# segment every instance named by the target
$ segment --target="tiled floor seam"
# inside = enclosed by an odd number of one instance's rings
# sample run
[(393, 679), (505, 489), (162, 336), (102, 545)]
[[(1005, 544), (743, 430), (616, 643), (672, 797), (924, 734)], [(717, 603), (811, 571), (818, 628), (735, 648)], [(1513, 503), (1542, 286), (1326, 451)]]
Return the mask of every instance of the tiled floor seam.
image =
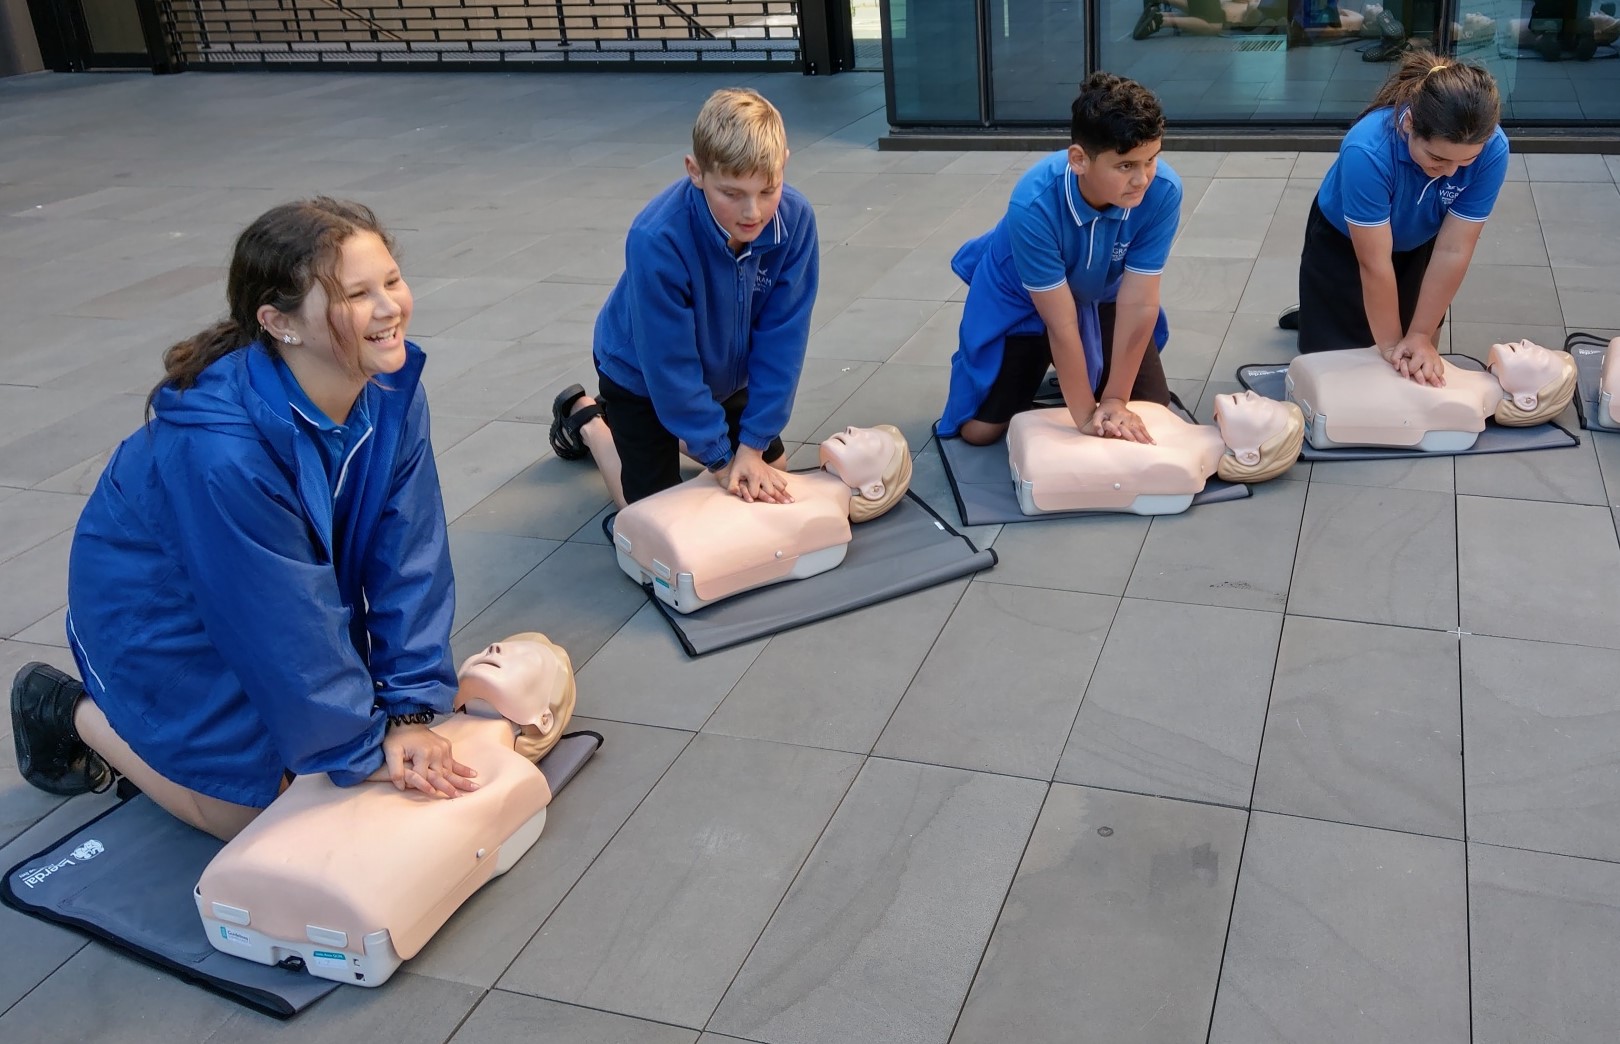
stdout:
[[(1473, 965), (1470, 863), (1468, 856), (1468, 826), (1466, 770), (1465, 680), (1461, 649), (1463, 633), (1461, 529), (1458, 494), (1453, 494), (1453, 532), (1460, 536), (1454, 543), (1455, 568), (1458, 579), (1457, 594), (1458, 645), (1457, 667), (1458, 679), (1458, 697), (1459, 794), (1463, 840), (1463, 893), (1465, 982), (1469, 1023), (1469, 1042), (1473, 1044), (1476, 1014), (1473, 999)], [(1456, 490), (1456, 457), (1452, 461), (1453, 489)]]

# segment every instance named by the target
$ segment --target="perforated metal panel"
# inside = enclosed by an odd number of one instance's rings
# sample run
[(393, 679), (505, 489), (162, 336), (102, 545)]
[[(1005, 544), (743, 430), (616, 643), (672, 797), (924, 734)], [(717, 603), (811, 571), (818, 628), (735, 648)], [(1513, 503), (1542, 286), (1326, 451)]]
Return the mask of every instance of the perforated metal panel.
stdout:
[(340, 66), (470, 68), (592, 64), (768, 68), (790, 70), (801, 67), (799, 0), (629, 0), (543, 0), (531, 3), (467, 0), (376, 0), (350, 4), (335, 0), (161, 0), (161, 11), (172, 50), (188, 68)]

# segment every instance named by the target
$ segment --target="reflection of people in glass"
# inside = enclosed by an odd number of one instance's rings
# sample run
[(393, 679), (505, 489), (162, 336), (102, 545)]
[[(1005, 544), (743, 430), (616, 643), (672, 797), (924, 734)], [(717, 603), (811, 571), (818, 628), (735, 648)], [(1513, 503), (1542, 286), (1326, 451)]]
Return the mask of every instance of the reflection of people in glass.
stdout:
[(1322, 38), (1357, 34), (1363, 29), (1363, 17), (1359, 12), (1344, 10), (1328, 0), (1144, 0), (1144, 10), (1133, 31), (1133, 38), (1143, 40), (1166, 27), (1193, 35), (1216, 35), (1229, 28), (1244, 30), (1270, 28), (1275, 32), (1286, 24), (1290, 46), (1305, 46), (1311, 41), (1305, 29)]
[(1499, 100), (1495, 82), (1484, 69), (1417, 50), (1406, 52), (1400, 65), (1342, 141), (1338, 158), (1324, 179), (1308, 221), (1300, 268), (1300, 304), (1279, 316), (1280, 327), (1298, 330), (1300, 352), (1377, 346), (1399, 373), (1423, 384), (1444, 383), (1435, 336), (1461, 283), (1505, 176), (1510, 146), (1498, 126)]
[(1580, 62), (1594, 58), (1598, 44), (1614, 42), (1616, 34), (1616, 20), (1610, 15), (1590, 13), (1590, 0), (1536, 0), (1531, 9), (1528, 22), (1519, 25), (1519, 46), (1534, 50), (1545, 60), (1556, 62), (1568, 54)]

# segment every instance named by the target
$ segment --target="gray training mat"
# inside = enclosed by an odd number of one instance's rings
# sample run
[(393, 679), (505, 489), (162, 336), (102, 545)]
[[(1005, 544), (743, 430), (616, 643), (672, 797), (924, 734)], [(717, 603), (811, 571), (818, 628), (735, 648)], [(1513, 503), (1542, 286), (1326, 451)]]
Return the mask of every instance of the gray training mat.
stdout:
[[(1307, 441), (1303, 443), (1300, 459), (1304, 461), (1363, 460), (1458, 455), (1477, 455), (1572, 447), (1580, 445), (1580, 438), (1555, 421), (1529, 427), (1504, 427), (1488, 419), (1484, 429), (1470, 448), (1452, 454), (1401, 447), (1350, 447), (1321, 450), (1315, 448)], [(1280, 401), (1286, 399), (1285, 386), (1288, 363), (1240, 366), (1237, 371), (1237, 379), (1242, 386), (1263, 396)], [(1485, 369), (1484, 364), (1468, 356), (1448, 354), (1442, 357), (1454, 366), (1479, 371)]]
[(1620, 432), (1620, 425), (1613, 424), (1601, 402), (1601, 381), (1603, 365), (1609, 339), (1585, 332), (1573, 332), (1566, 337), (1565, 348), (1575, 359), (1577, 370), (1577, 394), (1575, 402), (1582, 427), (1588, 430)]
[[(8, 871), (0, 885), (0, 901), (28, 915), (79, 929), (157, 967), (252, 1008), (282, 1019), (296, 1015), (340, 985), (300, 970), (256, 963), (215, 950), (206, 936), (193, 895), (194, 886), (224, 843), (171, 817), (147, 797), (138, 793)], [(601, 735), (583, 731), (565, 735), (539, 763), (555, 796), (601, 746)]]
[(886, 513), (874, 519), (853, 525), (846, 556), (839, 566), (817, 575), (749, 591), (683, 615), (653, 596), (654, 602), (667, 619), (689, 656), (696, 657), (921, 590), (995, 565), (997, 555), (991, 550), (978, 550), (910, 491)]
[[(964, 525), (1000, 524), (1121, 513), (1109, 511), (1074, 511), (1025, 515), (1019, 506), (1005, 439), (987, 446), (973, 445), (958, 437), (937, 439), (942, 460)], [(1248, 498), (1252, 493), (1247, 485), (1210, 478), (1203, 489), (1191, 499), (1194, 506)]]

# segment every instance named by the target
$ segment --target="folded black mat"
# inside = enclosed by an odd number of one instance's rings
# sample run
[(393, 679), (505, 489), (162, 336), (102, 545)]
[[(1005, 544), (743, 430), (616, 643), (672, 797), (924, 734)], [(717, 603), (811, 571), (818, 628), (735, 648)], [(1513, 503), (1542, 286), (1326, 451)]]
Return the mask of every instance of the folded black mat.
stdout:
[[(1486, 426), (1470, 448), (1455, 452), (1429, 451), (1408, 447), (1342, 447), (1316, 450), (1307, 440), (1303, 445), (1300, 459), (1305, 461), (1362, 460), (1426, 457), (1448, 455), (1474, 455), (1574, 447), (1580, 444), (1580, 438), (1555, 421), (1529, 427), (1505, 427), (1487, 419)], [(1288, 363), (1242, 365), (1237, 371), (1237, 379), (1243, 387), (1266, 397), (1281, 401), (1286, 398), (1285, 386)], [(1462, 369), (1485, 370), (1484, 364), (1468, 356), (1448, 354), (1442, 357), (1449, 363)]]
[[(1027, 515), (1020, 509), (1005, 440), (985, 446), (973, 445), (959, 437), (937, 439), (943, 464), (964, 525), (1004, 524), (1057, 518), (1120, 513), (1091, 511), (1056, 512)], [(1251, 494), (1248, 486), (1211, 478), (1191, 502), (1198, 505), (1248, 498)]]
[(802, 580), (788, 581), (736, 595), (683, 616), (658, 598), (653, 599), (690, 656), (699, 656), (921, 590), (995, 565), (995, 552), (978, 550), (910, 491), (884, 515), (852, 526), (852, 537), (843, 562), (835, 568)]
[(1620, 432), (1620, 424), (1613, 423), (1602, 403), (1601, 386), (1602, 370), (1609, 339), (1594, 334), (1576, 331), (1569, 334), (1565, 342), (1565, 349), (1571, 353), (1577, 365), (1577, 393), (1575, 402), (1582, 427), (1588, 430)]
[[(186, 980), (280, 1019), (294, 1016), (338, 987), (339, 983), (298, 970), (256, 963), (215, 950), (207, 938), (192, 892), (204, 870), (225, 843), (174, 818), (139, 793), (11, 868), (0, 882), (0, 901), (26, 914), (77, 929)], [(554, 797), (601, 745), (601, 735), (583, 731), (565, 735), (540, 763)]]

